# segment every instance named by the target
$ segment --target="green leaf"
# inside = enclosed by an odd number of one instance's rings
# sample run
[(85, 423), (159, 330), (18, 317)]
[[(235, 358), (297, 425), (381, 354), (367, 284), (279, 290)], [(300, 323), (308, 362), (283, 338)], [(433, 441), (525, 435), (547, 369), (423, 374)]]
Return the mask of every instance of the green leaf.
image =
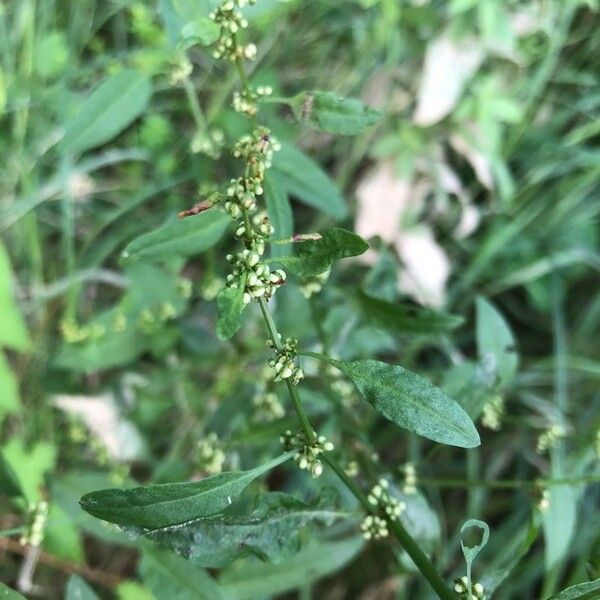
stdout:
[(289, 452), (260, 466), (248, 471), (226, 472), (211, 476), (201, 481), (153, 485), (128, 489), (110, 489), (93, 492), (83, 496), (80, 501), (81, 508), (96, 517), (123, 526), (135, 526), (152, 529), (185, 523), (192, 520), (217, 514), (230, 505), (233, 498), (237, 497), (253, 480), (290, 458), (293, 453)]
[(27, 350), (29, 347), (29, 341), (25, 324), (23, 319), (15, 304), (12, 288), (13, 287), (12, 274), (9, 258), (3, 244), (0, 241), (0, 347), (7, 346), (16, 350)]
[[(394, 496), (405, 505), (405, 509), (401, 514), (400, 519), (402, 523), (407, 530), (417, 542), (422, 550), (428, 555), (433, 553), (440, 541), (441, 531), (440, 523), (436, 512), (431, 508), (426, 499), (420, 492), (408, 494), (396, 489), (392, 484)], [(418, 569), (412, 560), (405, 551), (401, 551), (400, 555), (400, 559), (407, 569), (413, 572), (418, 572)]]
[(578, 584), (565, 589), (558, 593), (551, 596), (548, 600), (597, 600), (600, 596), (600, 579), (596, 579), (596, 580), (589, 582)]
[(82, 578), (77, 575), (72, 575), (68, 582), (64, 600), (98, 600), (98, 597), (93, 590)]
[(553, 485), (548, 488), (548, 508), (542, 512), (545, 547), (545, 561), (546, 569), (550, 571), (563, 561), (570, 549), (575, 530), (577, 514), (577, 502), (579, 495), (578, 490), (572, 486), (566, 485)]
[(526, 529), (518, 533), (515, 540), (508, 545), (504, 545), (505, 551), (496, 558), (501, 565), (494, 568), (486, 567), (484, 575), (478, 578), (484, 589), (487, 594), (492, 595), (495, 591), (509, 576), (514, 569), (528, 552), (538, 536), (539, 532), (539, 527), (536, 523), (531, 522)]
[(217, 307), (218, 311), (217, 324), (217, 335), (222, 340), (226, 340), (232, 338), (241, 327), (241, 315), (244, 308), (243, 297), (245, 286), (246, 277), (244, 276), (238, 284), (238, 287), (226, 287), (220, 291), (217, 297)]
[(5, 458), (2, 451), (0, 451), (0, 493), (12, 497), (16, 497), (24, 495), (20, 482), (14, 470), (10, 464)]
[(357, 294), (358, 303), (365, 317), (387, 329), (402, 333), (431, 334), (445, 333), (459, 327), (465, 320), (459, 316), (392, 302), (372, 297), (359, 290)]
[[(470, 519), (464, 523), (460, 530), (460, 542), (467, 567), (468, 590), (472, 588), (472, 582), (471, 571), (473, 562), (482, 549), (486, 546), (489, 540), (489, 526), (483, 521), (475, 519)], [(480, 542), (471, 546), (465, 544), (462, 536), (465, 531), (474, 527), (479, 528), (482, 532), (482, 536)]]
[(342, 219), (349, 213), (343, 198), (333, 182), (318, 164), (301, 151), (289, 143), (283, 143), (280, 151), (275, 153), (273, 161), (273, 169), (277, 174), (286, 193), (296, 198), (306, 204), (338, 219)]
[(4, 584), (4, 583), (0, 582), (0, 600), (26, 600), (26, 598), (16, 591)]
[(302, 587), (339, 570), (355, 558), (364, 544), (363, 537), (354, 537), (345, 540), (333, 542), (312, 542), (288, 560), (275, 565), (271, 564), (262, 564), (253, 559), (236, 564), (222, 574), (219, 584), (227, 600), (255, 600), (259, 598), (272, 597), (294, 589)]
[(231, 221), (227, 215), (216, 210), (209, 210), (198, 215), (170, 222), (151, 232), (134, 239), (125, 249), (122, 254), (123, 262), (131, 263), (141, 259), (156, 261), (167, 261), (176, 256), (187, 257), (200, 253), (215, 245), (223, 236)]
[(79, 111), (69, 124), (64, 137), (59, 146), (63, 153), (79, 154), (105, 143), (113, 138), (122, 131), (144, 112), (149, 102), (152, 90), (150, 78), (146, 75), (137, 71), (126, 69), (110, 77), (97, 87), (84, 101)]
[(183, 44), (186, 49), (193, 43), (197, 43), (203, 46), (208, 46), (215, 42), (220, 37), (220, 26), (208, 17), (203, 17), (185, 24), (181, 29), (181, 36), (184, 40)]
[(327, 132), (342, 135), (357, 135), (378, 121), (382, 116), (380, 112), (366, 106), (358, 99), (341, 97), (332, 92), (316, 91), (302, 92), (292, 99), (290, 104), (295, 115), (298, 120), (316, 129)]
[(370, 246), (359, 236), (349, 231), (339, 228), (329, 228), (317, 234), (319, 239), (308, 239), (297, 244), (299, 250), (292, 256), (281, 256), (270, 258), (267, 262), (276, 262), (299, 277), (309, 277), (318, 275), (328, 270), (334, 262), (343, 258), (358, 256), (364, 253)]
[(518, 361), (513, 334), (502, 315), (484, 298), (478, 296), (476, 305), (477, 309), (477, 343), (479, 356), (483, 366), (502, 387), (511, 383), (516, 374)]
[(480, 443), (479, 435), (473, 423), (461, 406), (426, 379), (404, 368), (374, 360), (366, 360), (346, 362), (338, 361), (326, 356), (312, 352), (303, 352), (302, 354), (316, 358), (335, 367), (347, 375), (361, 394), (380, 414), (397, 425), (437, 442), (466, 448), (477, 447)]
[(5, 459), (18, 479), (18, 484), (28, 502), (36, 502), (42, 499), (42, 490), (44, 482), (44, 474), (54, 467), (56, 456), (56, 448), (47, 442), (40, 442), (27, 449), (23, 440), (15, 437), (8, 441), (2, 450)]
[(274, 492), (261, 495), (255, 499), (254, 506), (248, 510), (247, 501), (232, 505), (222, 515), (195, 520), (182, 526), (155, 530), (145, 534), (147, 538), (169, 547), (185, 557), (204, 567), (221, 568), (242, 557), (252, 555), (269, 562), (278, 562), (298, 552), (301, 546), (300, 531), (309, 524), (329, 525), (341, 518), (348, 518), (349, 514), (334, 509), (331, 490), (327, 490), (323, 495), (310, 505), (284, 493)]
[[(293, 215), (291, 206), (288, 198), (283, 188), (276, 175), (269, 172), (266, 177), (264, 183), (264, 195), (269, 216), (274, 229), (272, 240), (276, 241), (291, 238), (293, 234)], [(281, 244), (271, 242), (270, 248), (271, 256), (280, 256), (291, 252), (291, 243)]]
[(157, 599), (190, 600), (224, 600), (224, 596), (216, 583), (207, 572), (190, 562), (169, 551), (163, 551), (157, 548), (145, 546), (139, 570), (144, 583)]

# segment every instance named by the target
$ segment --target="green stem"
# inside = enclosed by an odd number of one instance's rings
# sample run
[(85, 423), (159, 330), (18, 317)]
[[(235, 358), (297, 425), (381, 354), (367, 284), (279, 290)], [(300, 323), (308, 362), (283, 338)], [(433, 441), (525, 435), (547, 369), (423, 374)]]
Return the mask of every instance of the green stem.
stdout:
[(186, 78), (183, 83), (186, 94), (194, 120), (198, 129), (203, 132), (208, 132), (208, 125), (201, 108), (194, 88), (190, 80)]
[[(442, 600), (456, 600), (456, 595), (450, 590), (429, 559), (422, 551), (417, 543), (399, 521), (390, 521), (390, 526), (400, 544), (408, 554), (434, 590)], [(354, 481), (350, 478), (339, 464), (328, 453), (322, 453), (320, 457), (336, 474), (342, 482), (356, 498), (368, 513), (373, 513), (373, 507), (369, 503), (366, 496)], [(315, 434), (301, 403), (297, 390), (290, 382), (286, 381), (289, 393), (307, 439), (314, 440)], [(270, 338), (277, 349), (281, 349), (281, 343), (277, 329), (264, 298), (260, 298), (259, 303)]]
[(399, 520), (389, 521), (389, 526), (396, 536), (400, 544), (410, 557), (436, 593), (442, 600), (457, 600), (457, 596), (446, 584), (435, 568), (433, 564), (421, 549), (418, 544), (405, 528)]

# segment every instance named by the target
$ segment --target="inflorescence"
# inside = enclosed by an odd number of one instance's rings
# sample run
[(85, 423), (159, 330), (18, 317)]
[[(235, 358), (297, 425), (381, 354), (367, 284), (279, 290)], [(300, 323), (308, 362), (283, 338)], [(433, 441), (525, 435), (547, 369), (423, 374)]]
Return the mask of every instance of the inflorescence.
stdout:
[(300, 469), (308, 470), (314, 478), (319, 477), (323, 470), (323, 466), (318, 457), (324, 452), (332, 451), (334, 447), (333, 443), (329, 441), (323, 436), (319, 436), (314, 432), (315, 437), (314, 441), (308, 440), (303, 432), (294, 434), (289, 429), (280, 436), (280, 441), (285, 451), (296, 450), (294, 460), (298, 465)]
[(277, 348), (270, 338), (266, 343), (268, 347), (274, 349), (276, 356), (269, 361), (269, 366), (273, 368), (274, 372), (274, 381), (289, 380), (293, 385), (297, 385), (304, 377), (303, 369), (297, 363), (298, 356), (297, 349), (298, 341), (294, 338), (287, 338), (282, 342), (281, 334), (279, 334), (280, 340), (280, 344)]
[(266, 171), (271, 165), (273, 153), (281, 147), (270, 135), (268, 129), (259, 126), (251, 135), (243, 136), (233, 147), (233, 157), (243, 160), (246, 167), (244, 176), (232, 180), (227, 188), (224, 208), (237, 223), (235, 235), (244, 245), (244, 250), (227, 256), (227, 260), (232, 264), (232, 272), (227, 277), (227, 283), (229, 287), (237, 288), (240, 284), (244, 284), (243, 299), (244, 305), (262, 298), (270, 299), (278, 287), (286, 283), (286, 273), (280, 269), (272, 270), (261, 258), (265, 251), (266, 244), (274, 230), (267, 214), (257, 209), (257, 197), (263, 194), (263, 184)]
[(462, 578), (455, 580), (454, 590), (458, 593), (461, 600), (468, 600), (471, 598), (474, 600), (485, 600), (484, 587), (479, 583), (472, 583), (471, 588), (471, 594), (469, 595), (468, 577), (464, 576)]

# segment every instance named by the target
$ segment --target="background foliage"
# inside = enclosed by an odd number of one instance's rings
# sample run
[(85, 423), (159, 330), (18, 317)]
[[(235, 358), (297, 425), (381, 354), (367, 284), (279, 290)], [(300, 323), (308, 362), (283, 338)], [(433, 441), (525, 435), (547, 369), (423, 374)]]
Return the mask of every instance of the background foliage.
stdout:
[[(299, 338), (303, 348), (328, 351), (343, 362), (375, 357), (423, 373), (459, 401), (475, 421), (483, 443), (472, 451), (436, 445), (383, 421), (340, 377), (306, 357), (307, 384), (301, 392), (311, 418), (336, 445), (348, 470), (397, 481), (397, 495), (408, 505), (403, 521), (449, 579), (465, 573), (459, 529), (469, 517), (487, 521), (491, 538), (473, 563), (474, 576), (494, 598), (547, 598), (558, 590), (600, 577), (598, 455), (600, 451), (598, 231), (600, 157), (597, 146), (600, 117), (598, 7), (593, 1), (341, 0), (334, 2), (260, 0), (247, 14), (258, 50), (250, 78), (287, 101), (261, 104), (261, 117), (282, 142), (265, 197), (278, 240), (337, 224), (371, 241), (365, 257), (339, 262), (323, 290), (307, 299), (301, 294), (320, 283), (291, 281), (277, 296), (275, 313), (282, 330)], [(175, 546), (195, 564), (143, 538), (136, 540), (80, 511), (78, 497), (97, 488), (196, 479), (221, 470), (250, 470), (280, 454), (279, 433), (296, 425), (283, 390), (269, 384), (262, 369), (267, 356), (258, 310), (246, 310), (243, 329), (230, 344), (216, 338), (214, 299), (227, 271), (227, 220), (211, 212), (184, 221), (173, 236), (176, 216), (236, 173), (228, 148), (250, 125), (229, 106), (237, 75), (210, 56), (209, 0), (110, 1), (12, 0), (0, 6), (0, 344), (0, 579), (34, 597), (213, 598), (313, 597), (318, 598), (431, 598), (430, 590), (404, 555), (399, 569), (389, 545), (362, 541), (352, 500), (327, 470), (317, 483), (288, 464), (251, 483), (223, 522), (201, 524), (206, 530), (183, 530)], [(369, 110), (350, 105), (343, 124), (326, 110), (304, 115), (307, 89), (362, 99)], [(28, 577), (31, 546), (19, 546), (44, 498), (49, 511), (35, 573)], [(254, 515), (251, 545), (237, 557), (241, 510)], [(278, 543), (268, 517), (286, 508), (285, 543)], [(254, 494), (267, 489), (285, 492), (265, 507)], [(405, 485), (408, 461), (417, 469), (417, 494)], [(201, 534), (217, 541), (212, 552), (193, 542)], [(290, 244), (278, 244), (272, 254), (288, 253)], [(194, 70), (186, 79), (185, 50)]]

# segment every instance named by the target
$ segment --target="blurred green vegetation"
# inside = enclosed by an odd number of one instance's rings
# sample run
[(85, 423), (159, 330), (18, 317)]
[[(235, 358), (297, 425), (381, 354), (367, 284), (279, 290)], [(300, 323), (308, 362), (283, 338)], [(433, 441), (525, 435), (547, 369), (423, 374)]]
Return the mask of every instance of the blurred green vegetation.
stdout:
[[(416, 468), (418, 494), (405, 494), (414, 533), (449, 580), (464, 573), (459, 530), (469, 517), (489, 523), (491, 539), (473, 564), (474, 576), (494, 598), (547, 598), (564, 587), (600, 577), (600, 466), (600, 311), (598, 215), (600, 211), (600, 39), (597, 1), (539, 0), (261, 0), (246, 12), (258, 54), (248, 73), (254, 85), (272, 86), (275, 100), (318, 89), (360, 99), (383, 116), (359, 136), (336, 136), (313, 130), (280, 101), (261, 103), (260, 118), (290, 149), (275, 167), (282, 197), (281, 238), (338, 223), (372, 241), (367, 259), (337, 266), (322, 292), (306, 299), (293, 281), (278, 293), (275, 313), (282, 330), (298, 338), (304, 348), (324, 347), (341, 359), (380, 357), (428, 376), (462, 404), (477, 424), (483, 445), (470, 451), (434, 445), (382, 421), (349, 387), (325, 372), (308, 363), (303, 397), (312, 419), (342, 452), (345, 466), (376, 477), (386, 474), (402, 487), (408, 462)], [(60, 598), (92, 593), (74, 573), (88, 580), (100, 597), (130, 600), (157, 598), (431, 598), (430, 590), (404, 555), (400, 571), (386, 544), (366, 544), (342, 526), (303, 531), (301, 552), (274, 564), (247, 557), (211, 574), (145, 540), (136, 542), (79, 510), (78, 497), (94, 489), (128, 484), (185, 480), (223, 469), (249, 469), (278, 455), (280, 431), (295, 427), (284, 392), (266, 382), (263, 365), (267, 357), (258, 310), (248, 310), (243, 331), (229, 344), (215, 337), (215, 296), (227, 271), (228, 241), (205, 250), (197, 242), (129, 261), (123, 252), (133, 240), (168, 223), (237, 173), (228, 149), (252, 125), (229, 105), (238, 83), (234, 69), (212, 58), (205, 19), (213, 4), (210, 0), (10, 0), (0, 5), (0, 460), (0, 579), (34, 597)], [(289, 465), (254, 485), (314, 499), (320, 486)], [(32, 582), (25, 569), (32, 553), (16, 542), (28, 534), (42, 499), (50, 508)], [(415, 323), (413, 312), (419, 305), (461, 317), (450, 324)], [(380, 308), (377, 299), (405, 306), (408, 318), (397, 321)], [(338, 505), (354, 509), (343, 488)], [(339, 488), (337, 480), (325, 472), (324, 484)], [(213, 223), (215, 243), (223, 232)]]

